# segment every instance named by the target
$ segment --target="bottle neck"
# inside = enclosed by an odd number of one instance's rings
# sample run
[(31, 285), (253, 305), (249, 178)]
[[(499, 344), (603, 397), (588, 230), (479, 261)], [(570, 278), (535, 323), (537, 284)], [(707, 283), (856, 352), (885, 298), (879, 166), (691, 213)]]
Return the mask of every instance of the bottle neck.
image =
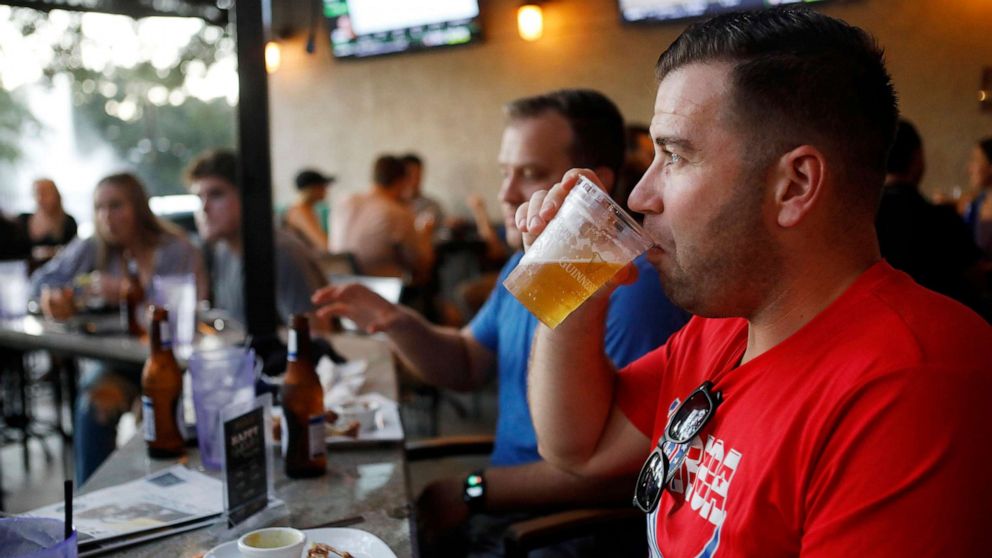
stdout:
[(288, 332), (287, 353), (287, 362), (293, 362), (304, 361), (311, 362), (311, 343), (309, 331), (305, 329), (290, 328)]
[(168, 321), (162, 320), (153, 320), (151, 326), (149, 334), (150, 340), (150, 345), (152, 353), (167, 351), (171, 352), (172, 348), (172, 339)]

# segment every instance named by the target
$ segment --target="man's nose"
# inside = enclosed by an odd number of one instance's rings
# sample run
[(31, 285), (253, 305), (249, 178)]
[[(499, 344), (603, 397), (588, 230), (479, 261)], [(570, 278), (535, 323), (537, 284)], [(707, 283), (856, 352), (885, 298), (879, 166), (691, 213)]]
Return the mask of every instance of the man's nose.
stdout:
[(662, 181), (660, 173), (654, 171), (654, 165), (652, 164), (634, 187), (629, 196), (628, 201), (628, 205), (632, 210), (647, 214), (659, 214), (663, 212), (664, 206), (661, 193)]
[(504, 179), (499, 192), (499, 200), (504, 203), (515, 205), (517, 205), (526, 201), (523, 197), (519, 179), (513, 175)]

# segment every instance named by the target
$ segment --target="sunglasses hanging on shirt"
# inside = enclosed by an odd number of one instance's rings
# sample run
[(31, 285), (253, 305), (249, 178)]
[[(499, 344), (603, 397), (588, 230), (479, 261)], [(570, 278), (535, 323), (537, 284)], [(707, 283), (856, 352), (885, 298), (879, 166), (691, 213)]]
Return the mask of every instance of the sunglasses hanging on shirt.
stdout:
[(670, 417), (665, 429), (656, 446), (644, 464), (638, 477), (633, 500), (634, 506), (646, 513), (651, 513), (656, 509), (663, 491), (682, 465), (691, 446), (691, 442), (711, 419), (717, 407), (722, 401), (722, 393), (712, 391), (712, 382), (706, 381), (689, 395), (675, 410)]

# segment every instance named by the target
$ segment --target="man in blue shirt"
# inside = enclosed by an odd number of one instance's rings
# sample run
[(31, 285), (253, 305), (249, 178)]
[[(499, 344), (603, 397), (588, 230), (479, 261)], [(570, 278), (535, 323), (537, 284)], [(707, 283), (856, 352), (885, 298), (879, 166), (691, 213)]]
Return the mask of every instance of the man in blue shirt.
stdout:
[[(384, 332), (409, 368), (428, 382), (451, 389), (468, 391), (480, 388), (498, 371), (499, 413), (491, 465), (483, 471), (440, 480), (427, 487), (418, 502), (418, 517), (427, 543), (461, 525), (471, 516), (472, 555), (500, 555), (500, 537), (493, 532), (509, 521), (509, 514), (547, 508), (622, 502), (629, 500), (629, 485), (624, 478), (592, 483), (581, 482), (540, 459), (527, 399), (527, 363), (537, 321), (501, 284), (522, 257), (520, 234), (514, 222), (515, 210), (535, 192), (550, 187), (571, 167), (593, 168), (608, 190), (612, 190), (624, 158), (624, 122), (616, 106), (600, 93), (588, 90), (563, 90), (513, 101), (505, 109), (507, 121), (498, 158), (503, 177), (499, 195), (509, 244), (518, 250), (503, 269), (496, 287), (473, 321), (461, 330), (434, 326), (407, 308), (389, 303), (359, 285), (331, 286), (317, 292), (313, 300), (322, 305), (321, 314), (347, 316), (368, 332)], [(607, 351), (617, 366), (623, 366), (663, 342), (686, 321), (687, 316), (668, 301), (661, 289), (657, 272), (641, 258), (637, 261), (640, 278), (633, 284), (621, 287), (612, 295), (606, 343)]]

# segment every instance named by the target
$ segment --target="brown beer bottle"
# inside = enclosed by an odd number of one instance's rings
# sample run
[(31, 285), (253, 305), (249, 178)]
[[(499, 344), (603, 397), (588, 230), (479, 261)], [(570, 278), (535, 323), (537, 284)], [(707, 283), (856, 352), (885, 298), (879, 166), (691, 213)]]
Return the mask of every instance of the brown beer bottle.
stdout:
[(304, 315), (296, 314), (291, 317), (288, 342), (287, 367), (281, 392), (281, 399), (284, 417), (284, 427), (282, 431), (282, 446), (286, 476), (293, 478), (322, 476), (326, 471), (326, 452), (323, 397), (323, 390), (316, 372), (311, 353), (311, 345), (308, 318)]
[(173, 355), (167, 309), (152, 305), (149, 309), (150, 317), (150, 355), (144, 366), (141, 380), (144, 437), (147, 442), (149, 456), (155, 458), (165, 458), (178, 457), (184, 453), (184, 442), (179, 425), (182, 384), (182, 373)]
[(124, 273), (120, 288), (120, 292), (122, 316), (122, 324), (130, 336), (139, 337), (145, 333), (144, 329), (138, 320), (137, 312), (145, 297), (145, 293), (140, 278), (137, 261), (125, 252), (123, 261)]

